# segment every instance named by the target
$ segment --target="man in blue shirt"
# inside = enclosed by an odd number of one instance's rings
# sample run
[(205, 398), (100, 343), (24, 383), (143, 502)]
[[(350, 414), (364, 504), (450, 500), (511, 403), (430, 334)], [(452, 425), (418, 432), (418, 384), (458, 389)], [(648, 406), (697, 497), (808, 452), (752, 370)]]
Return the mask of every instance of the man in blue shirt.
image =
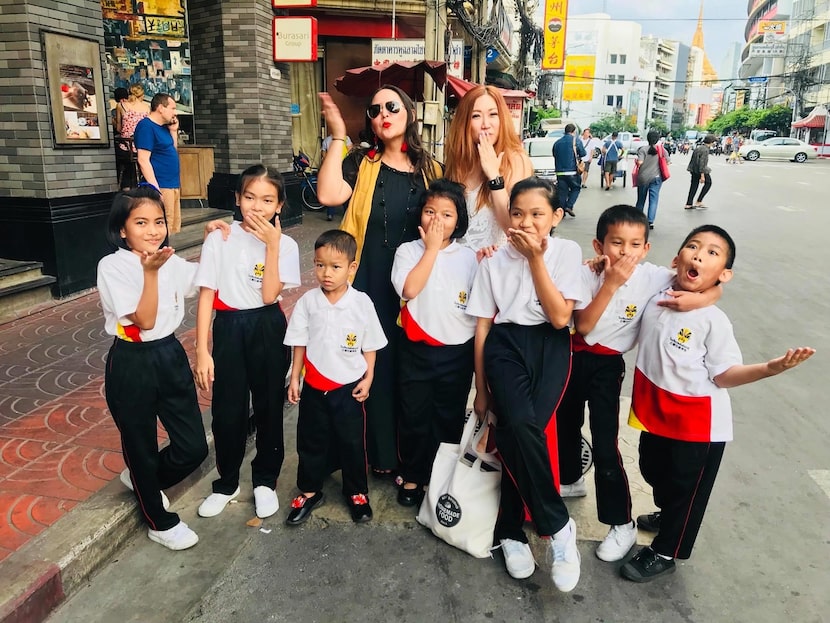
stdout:
[(178, 233), (181, 229), (180, 188), (180, 166), (177, 148), (179, 122), (176, 116), (176, 101), (166, 93), (157, 93), (151, 101), (151, 113), (137, 124), (133, 138), (137, 153), (138, 164), (144, 180), (157, 188), (161, 192), (170, 234)]
[(557, 192), (561, 206), (566, 214), (576, 217), (573, 209), (581, 189), (581, 177), (577, 169), (577, 161), (585, 157), (586, 153), (581, 141), (576, 140), (574, 133), (576, 128), (574, 124), (570, 123), (565, 126), (565, 135), (555, 142), (552, 150), (555, 161), (555, 170), (557, 182)]
[(603, 171), (605, 178), (605, 190), (609, 191), (617, 170), (617, 166), (623, 152), (623, 146), (622, 142), (618, 140), (618, 132), (614, 131), (611, 135), (611, 139), (604, 142), (602, 150), (604, 157)]

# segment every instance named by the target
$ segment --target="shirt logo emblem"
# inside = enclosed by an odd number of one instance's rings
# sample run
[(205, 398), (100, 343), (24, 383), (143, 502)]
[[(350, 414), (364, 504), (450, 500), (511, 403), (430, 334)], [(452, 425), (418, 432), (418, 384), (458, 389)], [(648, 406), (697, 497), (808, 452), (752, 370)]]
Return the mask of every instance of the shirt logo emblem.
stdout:
[(353, 333), (348, 333), (345, 339), (347, 348), (353, 348), (356, 344), (357, 340), (357, 336)]
[(633, 319), (637, 312), (637, 306), (633, 304), (630, 304), (626, 306), (625, 311), (625, 317), (629, 319)]
[(691, 338), (692, 333), (689, 329), (681, 328), (676, 337), (677, 341), (681, 344), (685, 344)]
[(461, 305), (466, 304), (467, 300), (467, 292), (465, 291), (460, 291), (458, 294), (458, 301)]
[(264, 264), (260, 263), (256, 263), (253, 269), (253, 275), (257, 278), (261, 280), (264, 274)]

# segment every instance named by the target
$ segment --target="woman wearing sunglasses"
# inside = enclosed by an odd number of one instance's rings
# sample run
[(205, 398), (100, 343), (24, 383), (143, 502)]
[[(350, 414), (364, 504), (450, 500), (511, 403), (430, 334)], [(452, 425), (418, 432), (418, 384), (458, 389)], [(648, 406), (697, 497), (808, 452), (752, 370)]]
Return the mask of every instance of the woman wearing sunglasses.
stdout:
[[(318, 173), (318, 197), (324, 205), (349, 204), (340, 228), (355, 236), (358, 244), (357, 256), (358, 268), (353, 284), (356, 289), (367, 293), (374, 304), (389, 344), (377, 353), (372, 391), (366, 402), (368, 459), (376, 476), (392, 475), (397, 466), (396, 423), (399, 405), (396, 393), (396, 359), (401, 330), (396, 324), (401, 302), (391, 283), (391, 271), (396, 249), (399, 245), (419, 238), (419, 200), (431, 180), (441, 176), (441, 168), (422, 147), (412, 100), (396, 86), (385, 85), (374, 93), (367, 108), (367, 124), (372, 138), (370, 147), (354, 149), (344, 160), (335, 148), (328, 152)], [(333, 143), (346, 138), (346, 125), (339, 110), (328, 93), (320, 93), (321, 106)]]
[(468, 91), (460, 101), (450, 126), (445, 150), (446, 178), (465, 185), (469, 222), (467, 233), (461, 242), (478, 252), (494, 245), (500, 246), (506, 243), (506, 231), (509, 226), (508, 201), (514, 183), (533, 175), (533, 167), (514, 128), (505, 100), (496, 87), (479, 85)]

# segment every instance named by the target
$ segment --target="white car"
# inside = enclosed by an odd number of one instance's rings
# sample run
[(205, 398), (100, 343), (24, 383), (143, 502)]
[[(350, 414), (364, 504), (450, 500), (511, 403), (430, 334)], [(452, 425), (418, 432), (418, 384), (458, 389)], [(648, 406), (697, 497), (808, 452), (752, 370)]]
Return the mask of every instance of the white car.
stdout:
[(523, 146), (529, 157), (534, 168), (535, 175), (539, 177), (551, 180), (555, 179), (555, 163), (553, 155), (553, 146), (557, 139), (555, 138), (530, 138), (523, 141)]
[(759, 159), (780, 158), (802, 163), (817, 157), (817, 149), (808, 143), (793, 138), (779, 137), (773, 137), (756, 144), (745, 144), (739, 150), (739, 155), (748, 161), (755, 161)]

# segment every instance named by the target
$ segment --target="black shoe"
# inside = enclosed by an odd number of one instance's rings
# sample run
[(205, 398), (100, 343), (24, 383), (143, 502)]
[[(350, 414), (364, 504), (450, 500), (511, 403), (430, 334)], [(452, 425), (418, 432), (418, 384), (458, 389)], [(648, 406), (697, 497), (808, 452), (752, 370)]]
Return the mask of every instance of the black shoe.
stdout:
[(620, 571), (622, 576), (627, 579), (635, 582), (642, 583), (649, 582), (659, 577), (673, 573), (676, 568), (674, 559), (666, 559), (660, 556), (649, 547), (645, 547), (629, 561), (622, 566)]
[(653, 223), (649, 223), (649, 229), (652, 230), (654, 229), (654, 225)]
[(369, 502), (368, 497), (364, 494), (356, 494), (347, 498), (347, 503), (349, 507), (352, 521), (356, 523), (364, 523), (370, 521), (373, 517), (373, 512)]
[(564, 211), (566, 214), (570, 216), (575, 218), (575, 214), (572, 208), (565, 208)]
[(661, 512), (656, 512), (637, 516), (637, 526), (638, 528), (648, 532), (659, 532), (661, 517)]
[(323, 492), (318, 492), (310, 498), (302, 494), (293, 499), (291, 505), (291, 509), (286, 520), (286, 524), (292, 526), (300, 525), (309, 519), (314, 508), (322, 504), (324, 500), (324, 496)]
[(333, 221), (333, 216), (331, 215), (327, 215), (326, 220), (330, 222)]
[(419, 486), (414, 489), (407, 489), (402, 486), (398, 488), (397, 499), (398, 504), (405, 507), (411, 507), (418, 506), (421, 502), (423, 500), (424, 494), (423, 488)]

